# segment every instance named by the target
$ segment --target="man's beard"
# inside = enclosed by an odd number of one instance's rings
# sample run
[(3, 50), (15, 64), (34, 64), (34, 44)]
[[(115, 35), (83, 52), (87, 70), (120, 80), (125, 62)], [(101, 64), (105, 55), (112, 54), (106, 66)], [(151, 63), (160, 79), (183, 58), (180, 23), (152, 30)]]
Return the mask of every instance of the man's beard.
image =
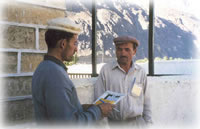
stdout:
[(64, 55), (62, 55), (62, 59), (65, 61), (69, 62), (73, 61), (73, 57), (74, 53), (72, 56), (68, 57), (67, 57)]
[(124, 56), (122, 56), (117, 60), (119, 64), (124, 65), (128, 64), (128, 57)]
[(73, 55), (67, 58), (68, 63), (69, 62), (73, 61), (74, 57), (74, 53)]

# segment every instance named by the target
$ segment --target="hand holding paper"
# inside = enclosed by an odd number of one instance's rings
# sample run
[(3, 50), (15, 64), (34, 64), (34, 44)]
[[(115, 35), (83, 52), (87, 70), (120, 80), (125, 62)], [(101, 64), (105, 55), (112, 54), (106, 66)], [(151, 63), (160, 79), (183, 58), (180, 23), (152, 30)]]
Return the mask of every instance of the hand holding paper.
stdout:
[[(109, 91), (107, 91), (97, 99), (94, 103), (96, 105), (98, 105), (104, 103), (117, 104), (125, 95), (120, 93)], [(118, 112), (120, 111), (115, 108), (112, 108), (116, 111)]]
[[(102, 103), (106, 103), (104, 100), (100, 99), (100, 100)], [(114, 110), (118, 112), (120, 112), (120, 111), (113, 107)], [(114, 105), (113, 104), (113, 106), (114, 106)]]
[(105, 117), (107, 117), (112, 110), (114, 106), (115, 105), (113, 105), (109, 103), (105, 103), (98, 105), (101, 109), (102, 113), (102, 115)]

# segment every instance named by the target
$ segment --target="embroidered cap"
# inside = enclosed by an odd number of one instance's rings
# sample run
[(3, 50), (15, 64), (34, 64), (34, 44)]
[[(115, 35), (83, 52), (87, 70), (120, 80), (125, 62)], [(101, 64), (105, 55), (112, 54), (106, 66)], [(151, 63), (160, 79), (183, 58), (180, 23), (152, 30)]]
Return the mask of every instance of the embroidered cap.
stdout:
[(115, 45), (119, 44), (126, 43), (130, 42), (136, 45), (136, 47), (139, 46), (140, 43), (139, 42), (136, 38), (129, 36), (120, 36), (118, 37), (113, 39), (113, 41), (115, 44)]
[(64, 31), (73, 33), (74, 34), (78, 34), (82, 31), (81, 30), (80, 26), (72, 21), (68, 18), (56, 18), (54, 19), (53, 19), (49, 21), (48, 21), (47, 25), (48, 23), (47, 29), (51, 29)]

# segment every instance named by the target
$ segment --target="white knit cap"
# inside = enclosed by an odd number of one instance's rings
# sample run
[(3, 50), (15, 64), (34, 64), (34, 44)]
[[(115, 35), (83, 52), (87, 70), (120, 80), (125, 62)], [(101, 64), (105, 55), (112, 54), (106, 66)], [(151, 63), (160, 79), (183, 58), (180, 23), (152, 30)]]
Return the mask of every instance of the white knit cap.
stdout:
[(78, 34), (82, 31), (81, 30), (80, 26), (72, 21), (68, 18), (64, 17), (66, 18), (56, 18), (49, 21), (48, 21), (47, 25), (48, 23), (47, 29), (51, 29), (64, 31), (73, 33), (74, 34)]

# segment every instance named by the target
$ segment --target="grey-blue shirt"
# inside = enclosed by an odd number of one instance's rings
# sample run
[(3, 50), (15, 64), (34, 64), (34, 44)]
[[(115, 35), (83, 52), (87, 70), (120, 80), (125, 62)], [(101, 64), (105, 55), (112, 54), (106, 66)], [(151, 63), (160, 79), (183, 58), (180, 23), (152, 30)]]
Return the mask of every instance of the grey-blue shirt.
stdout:
[(101, 119), (101, 111), (99, 107), (97, 106), (91, 106), (87, 111), (83, 111), (83, 109), (81, 105), (77, 96), (76, 90), (72, 82), (69, 78), (67, 73), (65, 65), (54, 57), (45, 55), (44, 61), (41, 62), (37, 68), (33, 76), (32, 81), (32, 94), (34, 106), (36, 121), (41, 122), (46, 122), (50, 121), (59, 122), (74, 123), (72, 122), (79, 123), (90, 123), (95, 121)]

